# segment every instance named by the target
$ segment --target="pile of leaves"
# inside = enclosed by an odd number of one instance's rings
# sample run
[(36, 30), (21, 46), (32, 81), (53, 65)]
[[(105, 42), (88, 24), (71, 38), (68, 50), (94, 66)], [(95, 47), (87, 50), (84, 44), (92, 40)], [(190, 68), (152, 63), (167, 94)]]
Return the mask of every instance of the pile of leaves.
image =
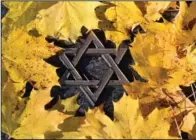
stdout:
[[(154, 2), (74, 2), (69, 1), (65, 2), (2, 2), (9, 9), (7, 14), (2, 19), (2, 125), (2, 131), (11, 137), (20, 139), (35, 138), (43, 139), (52, 138), (60, 139), (73, 138), (143, 138), (147, 139), (154, 138), (182, 138), (184, 133), (189, 138), (196, 138), (196, 83), (196, 6), (196, 2)], [(75, 113), (78, 107), (77, 100), (77, 95), (65, 100), (59, 100), (55, 106), (51, 109), (45, 110), (44, 106), (51, 100), (50, 92), (52, 86), (59, 85), (56, 70), (57, 68), (51, 65), (44, 60), (54, 55), (62, 49), (53, 42), (50, 43), (45, 40), (45, 36), (52, 36), (60, 40), (64, 40), (70, 42), (74, 42), (81, 34), (80, 30), (82, 26), (92, 29), (103, 29), (107, 39), (115, 42), (117, 49), (122, 42), (127, 42), (130, 47), (130, 52), (134, 60), (134, 64), (130, 64), (131, 74), (141, 76), (123, 87), (129, 95), (124, 94), (118, 102), (114, 102), (114, 119), (112, 120), (104, 113), (102, 104), (95, 108), (87, 110), (84, 117), (75, 117)], [(25, 96), (30, 92), (30, 96)], [(31, 88), (27, 88), (28, 84)]]

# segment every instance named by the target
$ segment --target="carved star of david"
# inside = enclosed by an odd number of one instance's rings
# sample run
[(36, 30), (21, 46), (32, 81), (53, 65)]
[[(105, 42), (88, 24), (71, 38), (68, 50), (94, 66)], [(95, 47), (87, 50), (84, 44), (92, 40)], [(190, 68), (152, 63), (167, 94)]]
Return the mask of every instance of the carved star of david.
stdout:
[[(128, 79), (126, 77), (119, 68), (118, 65), (128, 49), (127, 47), (125, 48), (119, 48), (118, 50), (109, 48), (105, 48), (104, 46), (98, 38), (94, 33), (92, 30), (84, 41), (83, 39), (83, 44), (81, 47), (77, 48), (69, 48), (65, 49), (61, 55), (59, 57), (61, 61), (66, 67), (68, 69), (63, 75), (60, 79), (59, 81), (61, 85), (74, 86), (79, 86), (81, 92), (85, 95), (89, 102), (92, 107), (95, 106), (96, 102), (103, 90), (107, 85), (121, 85), (129, 83)], [(76, 66), (83, 55), (100, 55), (109, 67), (110, 68), (106, 71), (101, 80), (93, 80), (83, 79), (75, 67), (77, 67)], [(110, 80), (113, 73), (116, 73), (118, 80)], [(67, 56), (69, 54), (75, 55), (72, 61), (71, 62)], [(92, 42), (93, 42), (96, 48), (88, 48), (91, 43)], [(74, 80), (68, 80), (68, 79), (71, 73), (74, 78)], [(96, 87), (96, 91), (93, 93), (90, 88), (91, 87)], [(115, 59), (112, 58), (110, 54), (116, 55)]]

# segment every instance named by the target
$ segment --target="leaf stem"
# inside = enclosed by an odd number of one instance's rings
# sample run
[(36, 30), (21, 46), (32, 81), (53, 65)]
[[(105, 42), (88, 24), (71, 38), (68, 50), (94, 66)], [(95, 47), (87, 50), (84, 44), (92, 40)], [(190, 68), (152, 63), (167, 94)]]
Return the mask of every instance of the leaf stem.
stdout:
[(196, 104), (196, 97), (195, 92), (193, 86), (193, 84), (191, 84), (191, 87), (194, 98)]

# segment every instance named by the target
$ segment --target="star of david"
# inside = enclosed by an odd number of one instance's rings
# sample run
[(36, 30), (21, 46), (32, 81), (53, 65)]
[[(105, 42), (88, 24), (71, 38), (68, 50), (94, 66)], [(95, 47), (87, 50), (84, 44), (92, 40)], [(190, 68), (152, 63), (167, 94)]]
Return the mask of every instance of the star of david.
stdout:
[[(85, 95), (89, 102), (92, 107), (95, 106), (96, 102), (103, 90), (107, 85), (121, 85), (129, 83), (128, 79), (126, 77), (122, 72), (118, 66), (118, 65), (128, 49), (127, 47), (125, 48), (119, 48), (118, 50), (114, 48), (106, 48), (98, 38), (93, 31), (91, 31), (86, 38), (86, 39), (82, 40), (83, 44), (81, 47), (75, 48), (66, 48), (60, 56), (59, 55), (60, 60), (63, 64), (68, 69), (63, 75), (60, 79), (59, 81), (61, 85), (74, 86), (79, 86), (81, 92)], [(76, 66), (83, 55), (100, 55), (109, 67), (108, 69), (103, 76), (104, 77), (100, 80), (95, 80), (83, 79), (79, 72), (77, 71)], [(117, 76), (119, 80), (110, 80), (114, 72)], [(71, 62), (67, 55), (70, 54), (74, 55), (74, 57)], [(95, 48), (89, 48), (90, 43), (92, 42), (95, 46)], [(90, 88), (91, 87), (96, 87), (96, 91), (93, 93)], [(74, 78), (74, 80), (68, 80), (68, 79), (71, 74)], [(110, 54), (112, 54), (116, 56), (114, 60)]]

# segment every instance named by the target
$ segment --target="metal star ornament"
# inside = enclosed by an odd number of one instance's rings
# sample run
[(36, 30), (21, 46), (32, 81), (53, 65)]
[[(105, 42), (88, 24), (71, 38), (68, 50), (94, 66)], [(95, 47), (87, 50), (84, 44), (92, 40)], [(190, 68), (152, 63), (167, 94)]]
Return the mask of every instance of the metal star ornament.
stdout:
[(59, 80), (60, 86), (53, 86), (51, 90), (51, 95), (52, 99), (49, 103), (45, 105), (45, 109), (51, 109), (53, 105), (55, 105), (59, 99), (65, 99), (73, 96), (79, 94), (77, 98), (77, 102), (80, 106), (76, 112), (75, 116), (84, 116), (86, 111), (89, 107), (92, 108), (101, 104), (103, 104), (103, 109), (106, 115), (113, 119), (113, 115), (114, 109), (113, 102), (117, 102), (123, 95), (125, 91), (122, 85), (129, 84), (133, 79), (133, 71), (131, 70), (129, 65), (133, 63), (132, 57), (128, 48), (129, 46), (127, 42), (122, 42), (122, 45), (116, 48), (114, 43), (110, 40), (106, 40), (104, 32), (101, 30), (96, 29), (89, 32), (83, 33), (83, 36), (79, 37), (76, 43), (71, 42), (62, 40), (55, 39), (54, 37), (50, 37), (46, 38), (47, 41), (57, 46), (63, 48), (63, 51), (52, 57), (44, 61), (46, 61), (54, 66), (58, 67), (57, 70), (57, 74), (60, 78)]
[[(127, 84), (130, 82), (129, 81), (119, 68), (118, 65), (126, 52), (129, 48), (119, 48), (118, 50), (114, 48), (112, 49), (105, 48), (105, 47), (97, 37), (94, 33), (95, 32), (91, 31), (85, 40), (82, 40), (83, 44), (80, 48), (71, 48), (65, 49), (63, 53), (59, 56), (61, 61), (65, 66), (68, 69), (60, 79), (60, 83), (61, 85), (72, 86), (79, 86), (82, 92), (88, 100), (91, 106), (95, 106), (95, 104), (100, 95), (105, 87), (105, 86), (110, 85), (114, 85), (112, 86), (119, 85)], [(105, 73), (102, 79), (100, 80), (89, 80), (88, 78), (84, 79), (82, 77), (79, 73), (75, 67), (78, 63), (83, 55), (100, 55), (107, 64), (109, 68)], [(117, 76), (119, 80), (110, 80), (110, 79), (113, 74), (114, 72)], [(92, 41), (94, 44), (96, 48), (88, 48)], [(68, 55), (73, 55), (74, 57), (72, 61), (71, 62), (67, 56)], [(97, 88), (95, 92), (93, 93), (89, 87), (93, 87)], [(71, 73), (74, 78), (74, 80), (68, 80), (68, 79)], [(109, 55), (112, 54), (116, 56), (115, 59), (114, 59)]]

